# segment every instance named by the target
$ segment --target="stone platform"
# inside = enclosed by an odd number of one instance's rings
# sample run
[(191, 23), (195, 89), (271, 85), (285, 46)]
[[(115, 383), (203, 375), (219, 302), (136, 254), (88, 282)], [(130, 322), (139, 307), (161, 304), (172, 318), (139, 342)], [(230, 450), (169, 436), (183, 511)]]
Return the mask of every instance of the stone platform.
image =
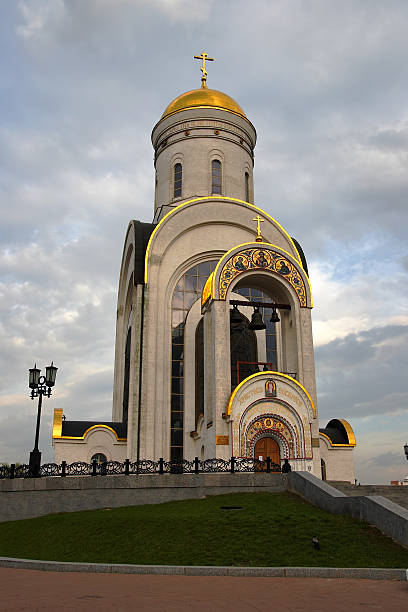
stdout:
[[(18, 520), (54, 513), (158, 503), (178, 500), (203, 498), (207, 496), (241, 492), (272, 492), (290, 491), (328, 512), (349, 515), (373, 525), (402, 545), (408, 546), (408, 510), (380, 495), (348, 495), (307, 472), (292, 472), (287, 474), (256, 472), (252, 473), (231, 473), (128, 475), (61, 477), (6, 479), (0, 481), (0, 521)], [(358, 492), (362, 491), (362, 487), (358, 487)]]

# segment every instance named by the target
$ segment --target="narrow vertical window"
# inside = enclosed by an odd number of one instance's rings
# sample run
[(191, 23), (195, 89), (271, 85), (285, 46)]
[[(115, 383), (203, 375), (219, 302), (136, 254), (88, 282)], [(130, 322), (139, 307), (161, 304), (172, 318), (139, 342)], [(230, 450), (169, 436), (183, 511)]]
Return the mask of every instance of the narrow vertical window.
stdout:
[(125, 350), (124, 378), (123, 393), (123, 405), (122, 422), (127, 424), (128, 420), (129, 396), (130, 374), (130, 366), (131, 344), (131, 327), (129, 326), (127, 334)]
[(321, 461), (321, 476), (323, 481), (326, 481), (327, 477), (326, 472), (326, 464), (324, 460), (322, 458)]
[(212, 194), (220, 194), (221, 196), (222, 190), (222, 166), (220, 160), (212, 160)]
[[(171, 395), (170, 456), (172, 460), (183, 460), (183, 450), (184, 429), (183, 422), (184, 418), (184, 328), (187, 315), (194, 302), (201, 297), (203, 287), (210, 274), (216, 267), (218, 260), (210, 260), (201, 263), (189, 269), (179, 280), (173, 294), (172, 305), (172, 372)], [(198, 353), (198, 369), (203, 373), (203, 362), (204, 358), (203, 343), (200, 336), (203, 332), (202, 324), (196, 338)], [(196, 395), (196, 410), (199, 415), (204, 411), (204, 397), (198, 400)], [(204, 378), (202, 373), (202, 379), (196, 373), (196, 379), (203, 397), (204, 387)]]
[(204, 320), (202, 317), (196, 328), (195, 337), (195, 364), (196, 368), (195, 381), (195, 425), (196, 429), (200, 417), (204, 415), (204, 324)]
[(173, 197), (175, 198), (183, 196), (182, 195), (182, 164), (180, 163), (176, 163), (174, 167), (174, 193)]
[(245, 172), (245, 201), (248, 202), (249, 202), (249, 173), (247, 172)]

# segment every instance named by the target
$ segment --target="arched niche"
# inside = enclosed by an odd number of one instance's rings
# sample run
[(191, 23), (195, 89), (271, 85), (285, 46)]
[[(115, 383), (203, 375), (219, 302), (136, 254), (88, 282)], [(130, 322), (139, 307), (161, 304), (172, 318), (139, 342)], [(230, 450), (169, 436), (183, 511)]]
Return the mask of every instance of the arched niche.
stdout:
[[(229, 287), (226, 296), (225, 301), (236, 300), (240, 289), (248, 287), (262, 291), (265, 296), (269, 297), (269, 302), (288, 306), (289, 308), (278, 310), (280, 322), (276, 324), (277, 352), (277, 370), (297, 376), (302, 376), (302, 366), (300, 357), (301, 343), (301, 328), (299, 300), (292, 288), (269, 270), (252, 269), (235, 278)], [(271, 316), (272, 309), (264, 309), (264, 319)]]

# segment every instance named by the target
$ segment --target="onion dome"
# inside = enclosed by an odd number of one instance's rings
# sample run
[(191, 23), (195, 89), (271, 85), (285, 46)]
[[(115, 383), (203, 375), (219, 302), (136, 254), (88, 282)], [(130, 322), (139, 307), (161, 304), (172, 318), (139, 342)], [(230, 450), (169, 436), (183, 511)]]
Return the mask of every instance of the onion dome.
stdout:
[(246, 118), (246, 116), (243, 110), (236, 101), (226, 94), (217, 90), (209, 89), (203, 85), (201, 88), (189, 91), (182, 94), (173, 100), (167, 107), (162, 115), (162, 119), (173, 114), (184, 110), (196, 108), (215, 108), (232, 112)]

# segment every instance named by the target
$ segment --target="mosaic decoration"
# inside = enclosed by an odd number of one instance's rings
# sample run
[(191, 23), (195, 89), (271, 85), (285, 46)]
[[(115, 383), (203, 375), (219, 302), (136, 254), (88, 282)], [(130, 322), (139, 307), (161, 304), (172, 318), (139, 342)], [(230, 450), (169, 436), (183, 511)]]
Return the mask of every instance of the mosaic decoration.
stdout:
[(232, 424), (233, 444), (233, 453), (243, 456), (251, 447), (257, 434), (268, 435), (278, 438), (290, 446), (290, 452), (292, 457), (312, 457), (310, 426), (306, 414), (300, 414), (292, 407), (274, 398), (273, 402), (269, 400), (257, 401), (246, 408), (234, 409), (234, 419)]
[[(293, 454), (294, 447), (293, 434), (288, 425), (275, 415), (265, 415), (267, 416), (262, 416), (252, 422), (246, 431), (242, 441), (244, 447), (247, 455), (250, 453), (255, 438), (261, 437), (266, 434), (273, 434), (278, 438), (283, 439), (290, 448)], [(299, 454), (299, 442), (296, 440), (296, 450)]]
[(268, 379), (265, 383), (265, 396), (268, 397), (276, 397), (277, 393), (276, 388), (276, 384), (274, 380), (270, 379)]
[(289, 284), (293, 287), (298, 297), (301, 306), (306, 308), (306, 289), (302, 278), (297, 269), (289, 260), (279, 253), (268, 249), (251, 247), (233, 255), (224, 265), (219, 278), (219, 298), (225, 300), (228, 289), (231, 283), (237, 276), (246, 271), (260, 269), (270, 270), (286, 279)]

